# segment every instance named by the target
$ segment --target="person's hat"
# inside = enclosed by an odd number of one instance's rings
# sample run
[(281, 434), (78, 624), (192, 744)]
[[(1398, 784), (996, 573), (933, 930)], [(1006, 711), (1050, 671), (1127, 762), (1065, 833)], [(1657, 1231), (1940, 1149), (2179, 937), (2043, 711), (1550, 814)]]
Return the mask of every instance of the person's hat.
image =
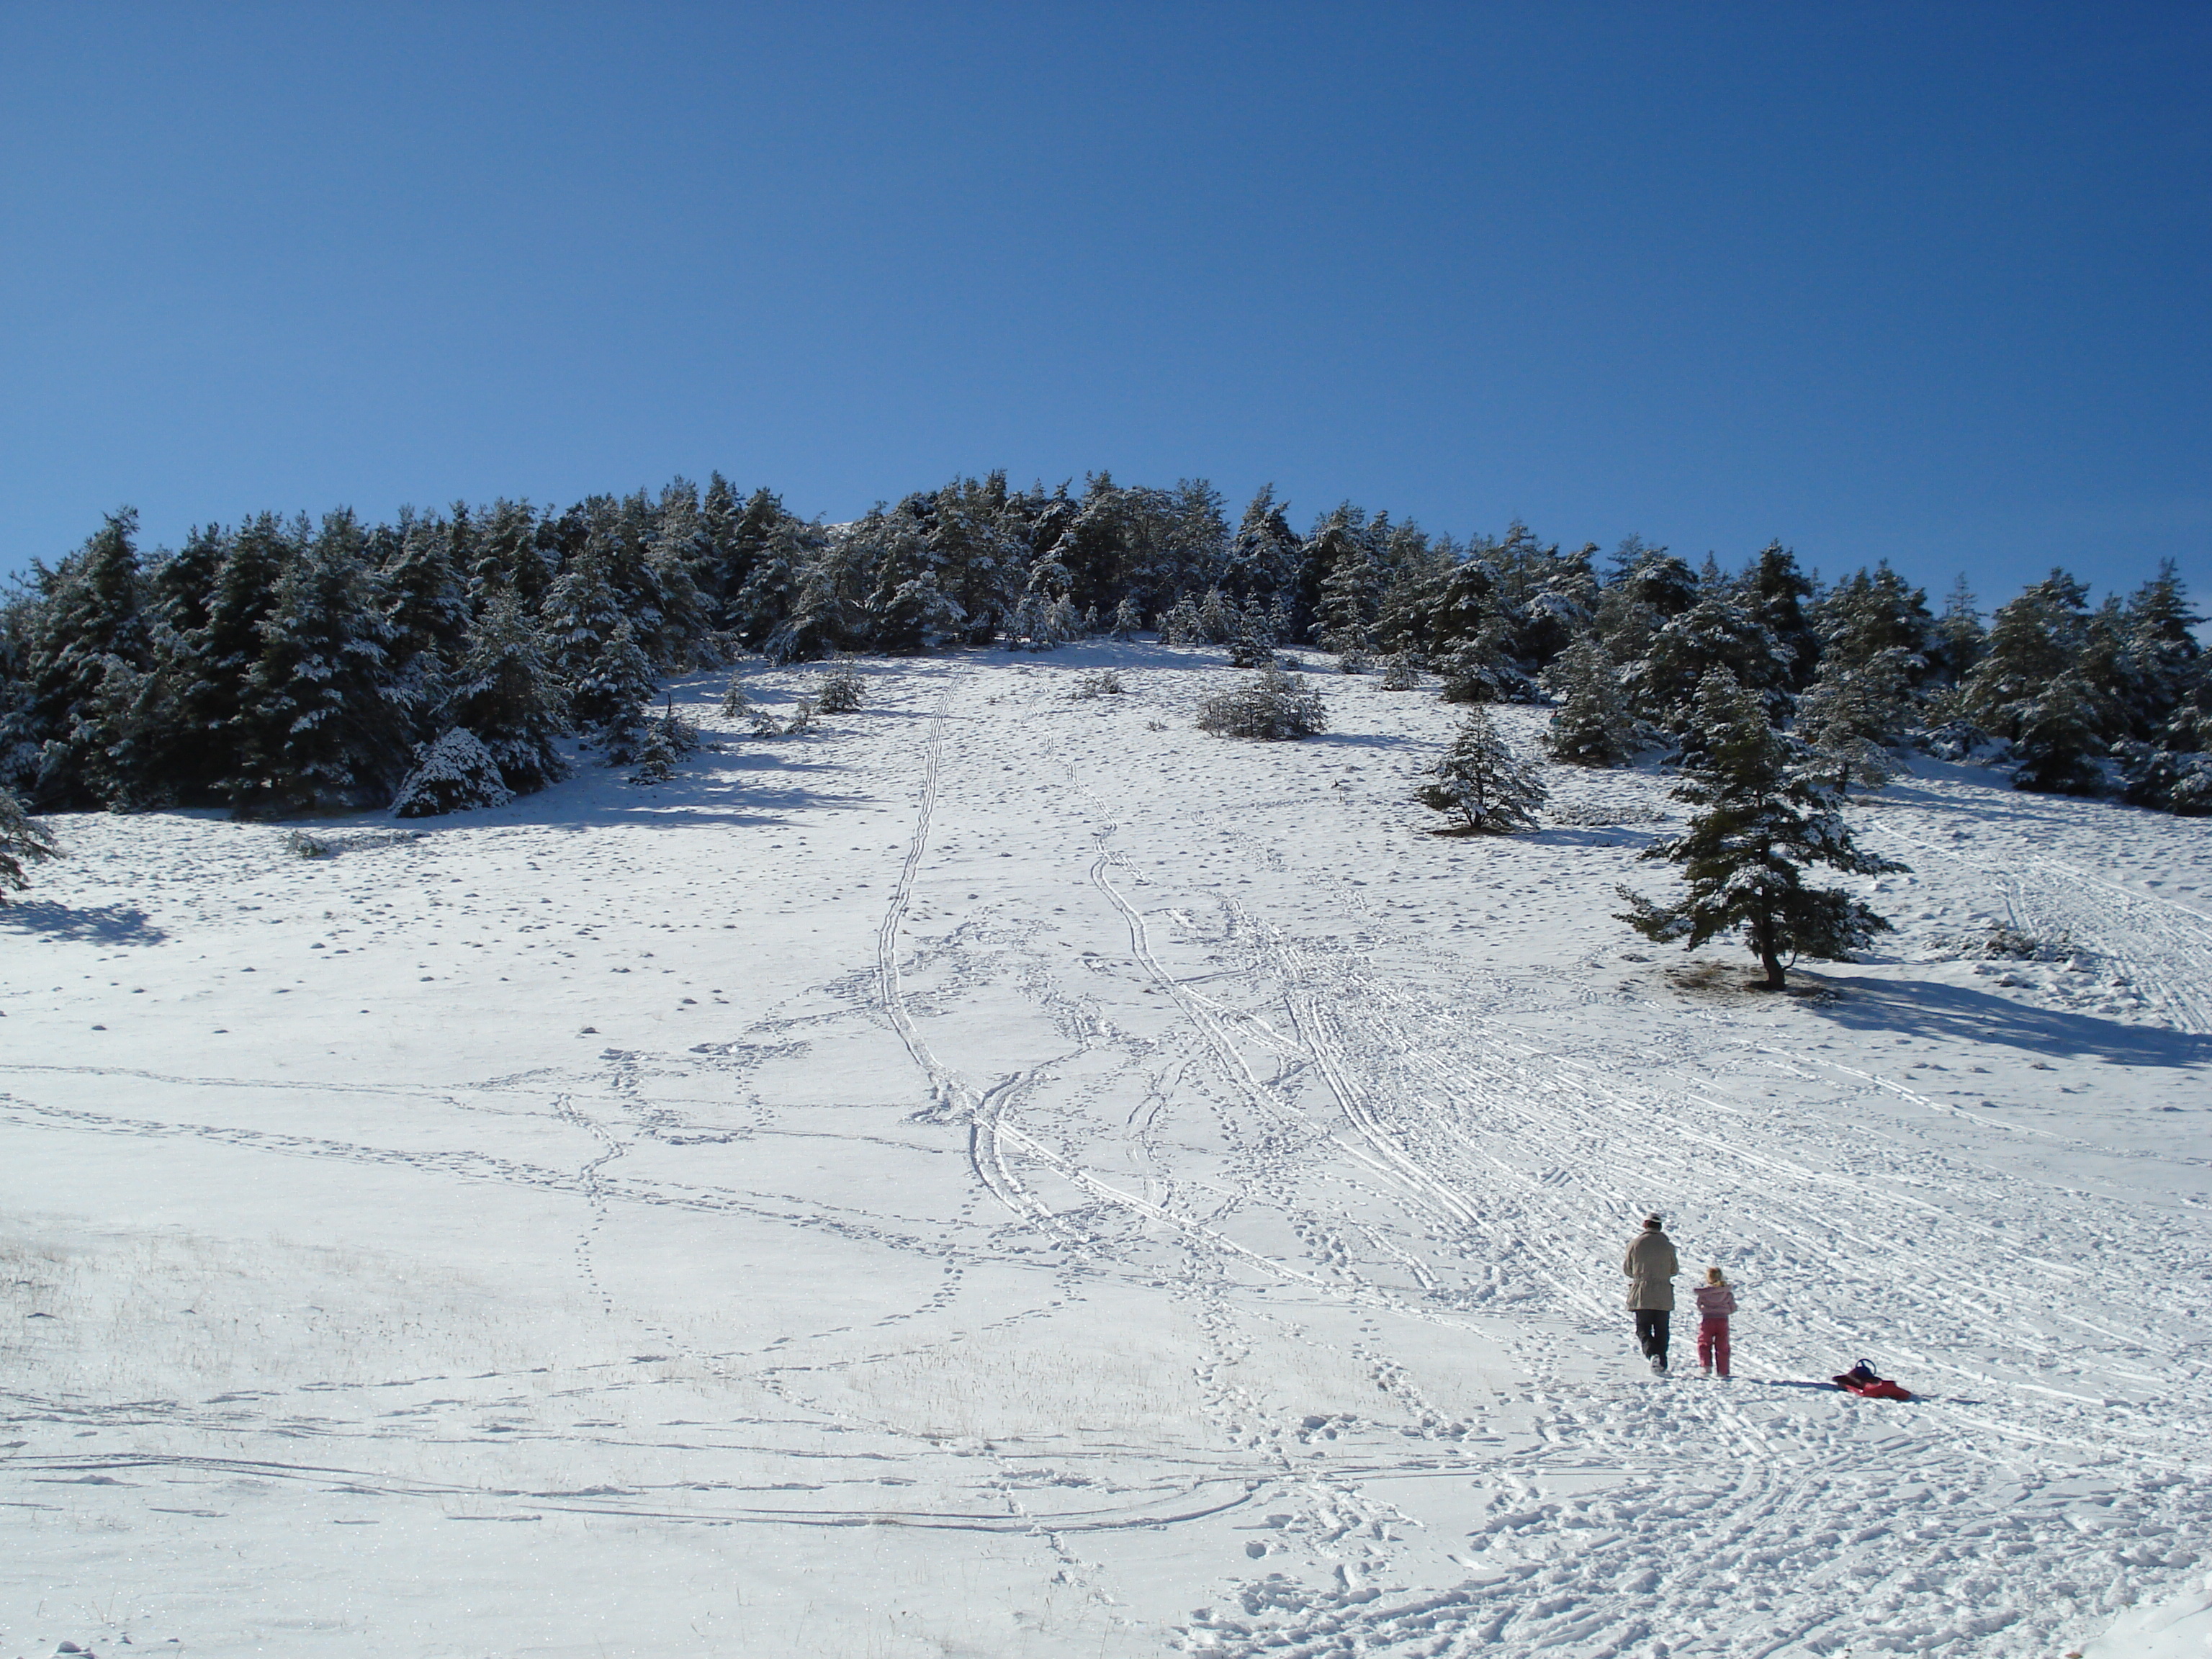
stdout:
[(1646, 1216), (1644, 1220), (1644, 1225), (1646, 1229), (1657, 1230), (1662, 1228), (1662, 1218), (1656, 1212)]

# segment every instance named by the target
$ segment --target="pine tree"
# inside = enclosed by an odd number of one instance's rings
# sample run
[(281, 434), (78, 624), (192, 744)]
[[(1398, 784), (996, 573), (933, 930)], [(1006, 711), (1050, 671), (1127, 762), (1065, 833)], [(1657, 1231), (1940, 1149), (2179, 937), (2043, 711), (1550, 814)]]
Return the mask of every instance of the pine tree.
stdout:
[[(0, 890), (22, 890), (29, 885), (26, 866), (62, 855), (60, 846), (50, 833), (29, 817), (12, 792), (0, 787)], [(0, 904), (5, 904), (4, 896), (0, 896)]]
[(2021, 737), (2024, 718), (2054, 681), (2076, 665), (2089, 641), (2086, 586), (2060, 568), (1997, 611), (1979, 659), (1963, 683), (1967, 711), (1985, 729), (2010, 741)]
[(1616, 890), (1632, 907), (1620, 917), (1655, 942), (1680, 941), (1694, 951), (1717, 935), (1739, 929), (1763, 967), (1765, 989), (1786, 988), (1786, 955), (1841, 959), (1891, 926), (1867, 905), (1839, 890), (1810, 888), (1803, 882), (1806, 869), (1819, 864), (1856, 874), (1886, 873), (1905, 867), (1858, 849), (1838, 812), (1833, 792), (1803, 772), (1802, 746), (1771, 726), (1763, 696), (1717, 670), (1700, 685), (1695, 716), (1709, 738), (1674, 794), (1698, 810), (1682, 835), (1656, 843), (1638, 856), (1680, 866), (1686, 889), (1680, 901), (1662, 907), (1622, 886)]
[(17, 674), (19, 690), (0, 732), (0, 750), (33, 758), (22, 781), (33, 801), (64, 805), (125, 805), (135, 793), (131, 757), (112, 752), (127, 738), (119, 714), (135, 700), (135, 677), (151, 666), (151, 642), (142, 606), (142, 579), (135, 542), (137, 512), (126, 507), (106, 517), (102, 527), (56, 570), (36, 572), (37, 600)]
[(595, 729), (594, 739), (612, 764), (626, 763), (643, 732), (643, 709), (653, 694), (655, 681), (652, 665), (627, 617), (617, 622), (603, 649), (571, 687), (570, 700), (573, 714), (581, 724)]
[(1268, 604), (1279, 595), (1293, 599), (1303, 557), (1303, 544), (1288, 524), (1285, 506), (1275, 500), (1272, 483), (1263, 486), (1248, 507), (1228, 549), (1224, 565), (1216, 585), (1233, 599)]
[(2080, 673), (2069, 670), (2060, 673), (2031, 696), (2012, 707), (2014, 735), (2011, 747), (2017, 763), (2013, 780), (2015, 788), (2042, 793), (2089, 796), (2103, 792), (2105, 780), (2097, 759), (2106, 751), (2100, 735), (2098, 712)]
[(1825, 658), (1818, 676), (1799, 701), (1796, 732), (1838, 795), (1845, 794), (1853, 782), (1876, 788), (1895, 775), (1899, 767), (1891, 751), (1902, 741), (1911, 707), (1906, 678), (1911, 653), (1894, 647), (1868, 661), (1855, 663), (1841, 652)]
[(1724, 591), (1707, 592), (1688, 609), (1664, 623), (1650, 636), (1642, 658), (1625, 667), (1624, 683), (1635, 714), (1661, 729), (1694, 744), (1700, 728), (1693, 712), (1705, 677), (1718, 669), (1740, 685), (1763, 696), (1771, 718), (1778, 718), (1789, 708), (1787, 688), (1792, 657), (1749, 611)]
[(556, 740), (569, 726), (568, 700), (544, 641), (511, 596), (495, 599), (478, 620), (454, 673), (441, 723), (448, 730), (463, 729), (473, 734), (498, 766), (505, 786), (517, 796), (536, 792), (568, 774)]
[(1437, 781), (1416, 789), (1416, 799), (1436, 811), (1458, 813), (1464, 821), (1464, 830), (1446, 833), (1500, 834), (1536, 828), (1535, 811), (1548, 797), (1537, 769), (1516, 758), (1484, 708), (1477, 706), (1465, 716), (1447, 752), (1429, 769)]
[(1963, 574), (1956, 578), (1943, 612), (1934, 626), (1934, 642), (1929, 651), (1932, 677), (1953, 686), (1964, 683), (1978, 663), (1986, 647), (1987, 635), (1973, 595)]
[(1555, 659), (1545, 675), (1545, 683), (1560, 700), (1560, 706), (1551, 718), (1544, 740), (1545, 750), (1556, 761), (1585, 767), (1610, 768), (1624, 764), (1635, 753), (1637, 729), (1617, 668), (1595, 635), (1584, 635)]
[(956, 597), (945, 590), (941, 552), (913, 509), (915, 497), (887, 514), (878, 509), (854, 528), (868, 544), (857, 553), (873, 566), (874, 586), (866, 602), (872, 644), (881, 652), (902, 654), (937, 649), (961, 641), (969, 631), (969, 619)]
[(1307, 562), (1319, 573), (1313, 602), (1315, 641), (1323, 649), (1340, 653), (1370, 651), (1382, 590), (1382, 570), (1358, 510), (1346, 503), (1323, 522), (1306, 545)]
[(832, 532), (804, 568), (788, 613), (767, 640), (763, 649), (777, 662), (813, 660), (866, 644), (868, 619), (866, 604), (871, 572), (867, 558), (868, 543), (856, 526)]
[(1814, 678), (1822, 644), (1806, 608), (1815, 594), (1814, 586), (1799, 567), (1793, 553), (1775, 541), (1758, 555), (1740, 584), (1746, 609), (1788, 659), (1781, 665), (1782, 684), (1791, 692), (1802, 690)]
[(819, 555), (823, 537), (819, 528), (781, 514), (764, 533), (741, 589), (726, 610), (726, 621), (748, 648), (762, 651), (791, 616), (806, 573)]
[(1126, 595), (1117, 603), (1108, 625), (1109, 636), (1117, 641), (1127, 641), (1143, 628), (1143, 616), (1133, 599)]
[(234, 804), (240, 816), (283, 816), (323, 806), (382, 804), (405, 770), (409, 751), (403, 714), (388, 679), (392, 635), (365, 557), (367, 538), (349, 510), (327, 514), (312, 543), (280, 577), (270, 613), (259, 626), (263, 648), (247, 677), (240, 722), (244, 738)]

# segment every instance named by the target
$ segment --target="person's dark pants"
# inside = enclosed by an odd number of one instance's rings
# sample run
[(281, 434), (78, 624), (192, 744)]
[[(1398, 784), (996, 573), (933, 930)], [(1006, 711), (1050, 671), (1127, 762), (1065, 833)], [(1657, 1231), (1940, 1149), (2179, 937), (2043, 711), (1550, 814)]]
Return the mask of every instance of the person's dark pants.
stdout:
[(1663, 1363), (1667, 1358), (1669, 1339), (1670, 1313), (1664, 1310), (1635, 1310), (1634, 1314), (1637, 1336), (1641, 1352), (1647, 1359), (1656, 1357)]

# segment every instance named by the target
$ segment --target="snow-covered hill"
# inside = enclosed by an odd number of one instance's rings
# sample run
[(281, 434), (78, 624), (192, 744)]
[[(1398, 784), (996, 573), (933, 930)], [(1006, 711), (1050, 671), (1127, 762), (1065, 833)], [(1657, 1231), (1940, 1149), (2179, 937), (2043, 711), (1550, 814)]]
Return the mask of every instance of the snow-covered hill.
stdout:
[[(193, 812), (55, 821), (72, 854), (0, 917), (1, 1652), (414, 1655), (1814, 1654), (2056, 1655), (2200, 1581), (2211, 1523), (2212, 829), (2114, 806), (2016, 796), (1991, 774), (1929, 765), (1851, 814), (1867, 844), (1913, 866), (1864, 888), (1900, 928), (1879, 960), (1801, 969), (1795, 997), (1748, 993), (1747, 957), (1660, 951), (1613, 920), (1615, 882), (1665, 887), (1634, 854), (1680, 811), (1651, 774), (1553, 771), (1547, 827), (1512, 840), (1438, 839), (1408, 787), (1455, 719), (1428, 696), (1322, 674), (1332, 730), (1304, 743), (1246, 745), (1199, 735), (1194, 705), (1230, 675), (1214, 653), (1106, 646), (864, 665), (871, 704), (805, 738), (753, 740), (716, 719), (720, 678), (675, 689), (724, 743), (656, 789), (594, 771), (509, 807), (406, 828), (369, 818), (308, 826), (332, 855), (298, 857), (282, 830)], [(1671, 1378), (1636, 1360), (1617, 1262), (1644, 1210), (1739, 1284), (1735, 1379), (1698, 1379), (1680, 1314)], [(1904, 1407), (1849, 1399), (1824, 1382), (1862, 1355), (1926, 1396)], [(758, 669), (748, 688), (770, 707), (804, 693), (812, 673)], [(1113, 663), (1127, 693), (1079, 699), (1078, 679)], [(2000, 925), (2041, 949), (1984, 955)], [(1541, 714), (1499, 713), (1525, 748)]]

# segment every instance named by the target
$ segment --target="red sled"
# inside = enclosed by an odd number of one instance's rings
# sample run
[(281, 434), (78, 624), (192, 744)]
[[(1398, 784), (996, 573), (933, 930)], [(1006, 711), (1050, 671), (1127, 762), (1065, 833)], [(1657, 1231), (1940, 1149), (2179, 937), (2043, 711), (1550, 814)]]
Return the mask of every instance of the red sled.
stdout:
[(1834, 1376), (1832, 1380), (1837, 1388), (1863, 1398), (1909, 1401), (1915, 1397), (1896, 1382), (1879, 1377), (1863, 1359), (1850, 1371)]

